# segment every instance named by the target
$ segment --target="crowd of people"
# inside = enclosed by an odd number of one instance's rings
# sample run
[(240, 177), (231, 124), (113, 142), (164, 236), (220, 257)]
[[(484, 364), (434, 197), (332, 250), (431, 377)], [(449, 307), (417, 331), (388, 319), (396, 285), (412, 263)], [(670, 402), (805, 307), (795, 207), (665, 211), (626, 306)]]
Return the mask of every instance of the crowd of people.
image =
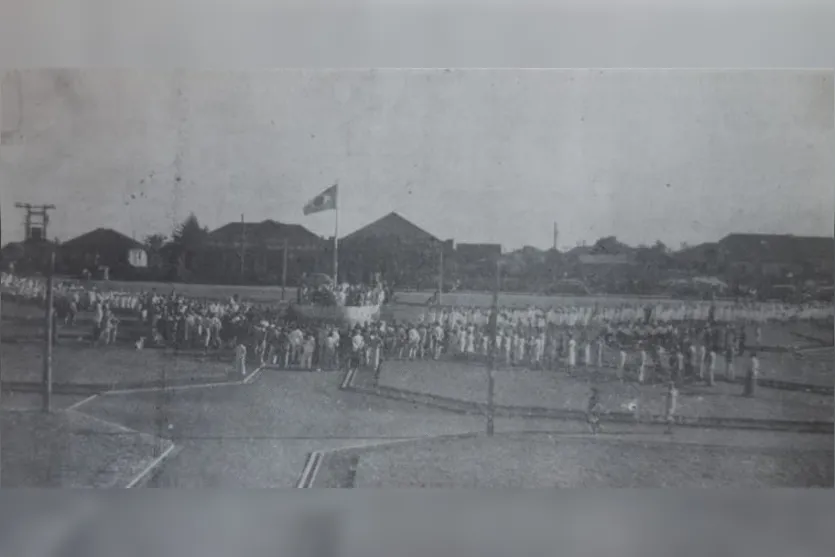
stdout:
[[(256, 304), (239, 300), (237, 295), (224, 302), (183, 296), (175, 291), (163, 295), (154, 289), (144, 292), (103, 291), (95, 287), (86, 288), (70, 281), (54, 283), (55, 332), (62, 326), (75, 326), (80, 312), (92, 314), (91, 342), (95, 347), (117, 342), (120, 324), (124, 320), (132, 325), (130, 339), (137, 349), (156, 347), (170, 347), (183, 350), (222, 351), (233, 352), (238, 366), (247, 361), (287, 368), (318, 369), (338, 368), (349, 364), (353, 354), (359, 354), (363, 345), (358, 329), (322, 324), (303, 323), (287, 317), (283, 307), (277, 304)], [(4, 295), (20, 301), (43, 304), (47, 298), (44, 280), (18, 277), (5, 273), (0, 276)], [(343, 289), (353, 295), (379, 291), (375, 290)]]
[[(583, 367), (615, 367), (619, 372), (634, 371), (638, 381), (682, 379), (687, 377), (705, 379), (719, 371), (732, 380), (738, 374), (736, 360), (747, 353), (753, 366), (757, 366), (756, 352), (762, 344), (762, 330), (768, 323), (804, 320), (832, 320), (833, 304), (727, 303), (666, 302), (647, 305), (633, 304), (605, 307), (571, 305), (523, 309), (501, 308), (496, 316), (496, 335), (491, 344), (491, 312), (484, 308), (430, 308), (411, 321), (375, 321), (351, 327), (321, 323), (307, 324), (289, 319), (278, 305), (243, 303), (236, 295), (224, 302), (186, 297), (175, 292), (162, 295), (153, 290), (144, 293), (106, 292), (59, 281), (55, 286), (56, 317), (59, 323), (73, 325), (79, 312), (92, 312), (94, 345), (116, 343), (121, 318), (132, 315), (131, 322), (139, 325), (131, 338), (137, 349), (162, 346), (208, 351), (228, 350), (249, 361), (282, 368), (331, 369), (352, 365), (378, 368), (384, 360), (453, 358), (483, 361), (492, 356), (498, 366), (570, 370)], [(44, 282), (5, 274), (1, 278), (5, 294), (42, 301), (45, 297)], [(345, 303), (381, 293), (381, 289), (353, 289), (349, 287), (334, 290), (345, 294)]]

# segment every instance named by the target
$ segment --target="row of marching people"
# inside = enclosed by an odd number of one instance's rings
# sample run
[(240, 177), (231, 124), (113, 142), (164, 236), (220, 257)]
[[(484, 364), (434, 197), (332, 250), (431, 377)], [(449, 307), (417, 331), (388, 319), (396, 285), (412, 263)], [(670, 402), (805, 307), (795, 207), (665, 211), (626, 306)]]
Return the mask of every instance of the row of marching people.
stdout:
[[(638, 301), (607, 306), (595, 305), (559, 305), (547, 308), (533, 307), (522, 309), (499, 307), (497, 318), (499, 326), (517, 326), (545, 328), (551, 326), (568, 327), (595, 326), (648, 323), (663, 324), (688, 322), (717, 323), (760, 323), (831, 319), (835, 308), (832, 303), (814, 301), (800, 304), (772, 302), (692, 302), (672, 300), (644, 305)], [(486, 325), (490, 315), (490, 309), (474, 307), (432, 308), (419, 316), (418, 322), (430, 324), (436, 322), (444, 326)]]
[[(745, 325), (684, 323), (675, 325), (657, 326), (643, 325), (599, 328), (583, 327), (503, 327), (498, 329), (493, 356), (498, 366), (556, 370), (592, 367), (614, 367), (620, 371), (634, 370), (638, 381), (646, 381), (652, 370), (662, 376), (678, 375), (703, 378), (721, 370), (730, 380), (735, 378), (735, 361), (751, 350)], [(485, 361), (491, 354), (489, 326), (446, 327), (437, 322), (430, 325), (404, 323), (380, 324), (360, 331), (369, 355), (365, 359), (375, 365), (381, 359), (407, 359), (411, 360), (452, 358)], [(761, 344), (761, 328), (757, 325), (752, 338), (755, 351)]]

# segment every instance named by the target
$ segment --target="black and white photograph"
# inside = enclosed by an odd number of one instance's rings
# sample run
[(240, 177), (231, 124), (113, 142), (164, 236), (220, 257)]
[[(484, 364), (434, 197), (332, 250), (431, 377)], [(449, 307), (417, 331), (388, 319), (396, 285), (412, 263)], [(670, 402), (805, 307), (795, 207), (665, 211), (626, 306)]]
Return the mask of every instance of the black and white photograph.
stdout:
[(0, 342), (1, 487), (82, 488), (580, 488), (834, 487), (833, 414), (835, 211), (835, 72), (819, 70), (647, 69), (432, 69), (121, 70), (6, 70), (0, 73), (0, 200), (2, 215)]

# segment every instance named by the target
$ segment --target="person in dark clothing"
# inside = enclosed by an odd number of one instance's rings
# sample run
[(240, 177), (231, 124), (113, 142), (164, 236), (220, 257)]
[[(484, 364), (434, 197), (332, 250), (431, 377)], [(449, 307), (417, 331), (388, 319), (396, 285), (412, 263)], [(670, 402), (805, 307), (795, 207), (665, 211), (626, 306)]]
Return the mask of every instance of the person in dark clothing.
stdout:
[(587, 421), (593, 434), (600, 432), (600, 399), (597, 387), (592, 387), (590, 397), (587, 406)]
[(738, 338), (738, 355), (743, 355), (746, 347), (746, 343), (747, 337), (746, 328), (744, 324), (742, 324), (739, 329)]
[(339, 358), (339, 362), (343, 368), (347, 370), (351, 364), (352, 348), (352, 340), (350, 331), (346, 329), (339, 330), (339, 337), (340, 337), (338, 350)]

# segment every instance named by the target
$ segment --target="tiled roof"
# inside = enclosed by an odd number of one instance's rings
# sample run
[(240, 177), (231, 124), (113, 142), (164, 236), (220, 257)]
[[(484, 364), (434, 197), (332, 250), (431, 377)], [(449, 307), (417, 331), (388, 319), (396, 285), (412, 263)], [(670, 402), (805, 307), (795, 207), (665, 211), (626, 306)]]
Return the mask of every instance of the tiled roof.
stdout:
[(141, 243), (117, 231), (106, 228), (97, 228), (97, 229), (79, 236), (61, 244), (61, 248), (65, 249), (87, 251), (107, 249), (117, 249), (126, 251), (131, 249), (144, 248)]
[(238, 245), (245, 236), (246, 244), (278, 244), (283, 243), (285, 239), (293, 246), (318, 244), (322, 242), (321, 238), (301, 225), (280, 223), (269, 219), (256, 223), (247, 223), (235, 222), (229, 223), (211, 232), (208, 238), (209, 242), (216, 244)]
[(406, 242), (439, 242), (437, 238), (394, 212), (387, 215), (356, 231), (342, 238), (342, 241), (349, 242), (383, 238), (396, 238)]

